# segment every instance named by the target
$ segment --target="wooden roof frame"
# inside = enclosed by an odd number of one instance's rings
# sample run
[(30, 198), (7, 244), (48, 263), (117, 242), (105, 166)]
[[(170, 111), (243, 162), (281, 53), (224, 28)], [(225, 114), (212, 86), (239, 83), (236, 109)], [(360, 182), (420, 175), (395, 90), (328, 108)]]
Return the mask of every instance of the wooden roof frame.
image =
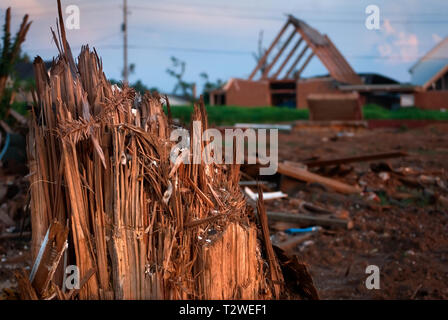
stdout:
[[(257, 73), (267, 61), (273, 49), (291, 24), (294, 28), (292, 32), (276, 54), (266, 67), (261, 77), (261, 80), (277, 80), (284, 68), (295, 54), (301, 43), (305, 41), (305, 46), (300, 51), (283, 78), (284, 80), (291, 79), (294, 70), (310, 48), (311, 51), (299, 69), (298, 75), (300, 75), (314, 56), (318, 57), (334, 79), (343, 83), (355, 85), (362, 84), (362, 80), (355, 72), (347, 61), (327, 35), (323, 35), (303, 21), (298, 19), (291, 15), (288, 15), (288, 19), (269, 47), (259, 61), (249, 77), (249, 80), (254, 80)], [(269, 75), (287, 47), (297, 33), (299, 38), (272, 76)]]

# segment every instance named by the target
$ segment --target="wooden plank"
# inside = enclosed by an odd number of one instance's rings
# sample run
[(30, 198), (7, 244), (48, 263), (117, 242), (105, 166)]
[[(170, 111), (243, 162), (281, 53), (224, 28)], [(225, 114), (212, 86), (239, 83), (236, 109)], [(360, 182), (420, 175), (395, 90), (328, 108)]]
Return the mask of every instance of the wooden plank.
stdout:
[(343, 75), (342, 77), (341, 71), (334, 58), (331, 54), (329, 50), (329, 46), (327, 45), (328, 46), (316, 47), (314, 51), (315, 53), (324, 65), (328, 71), (331, 76), (332, 77), (336, 79), (342, 79)]
[(12, 239), (23, 238), (28, 238), (31, 236), (31, 232), (18, 232), (16, 233), (6, 233), (0, 234), (0, 240)]
[(41, 298), (45, 298), (49, 293), (48, 291), (51, 280), (58, 266), (63, 253), (67, 246), (68, 229), (59, 223), (55, 221), (50, 227), (48, 233), (48, 240), (44, 242), (41, 251), (42, 253), (36, 261), (31, 274), (31, 282), (36, 291)]
[(268, 75), (272, 68), (280, 57), (296, 33), (297, 33), (296, 30), (293, 30), (290, 35), (280, 49), (274, 58), (264, 71), (262, 75), (262, 79), (266, 79), (268, 76)]
[(277, 246), (283, 250), (287, 251), (296, 248), (298, 244), (302, 243), (307, 240), (311, 238), (315, 234), (311, 232), (308, 233), (294, 236), (293, 236), (282, 242), (277, 244)]
[(258, 191), (257, 211), (259, 219), (261, 225), (261, 229), (265, 245), (266, 252), (270, 269), (271, 281), (272, 279), (274, 290), (274, 295), (278, 300), (280, 297), (281, 287), (279, 283), (282, 279), (282, 277), (278, 263), (273, 249), (269, 231), (268, 220), (268, 216), (265, 209), (263, 201), (263, 194), (260, 187)]
[(349, 157), (332, 159), (325, 160), (303, 161), (309, 167), (318, 167), (343, 164), (357, 162), (371, 161), (408, 156), (408, 153), (404, 152), (384, 152), (386, 153), (381, 153), (365, 155)]
[(288, 70), (283, 79), (288, 79), (289, 76), (293, 71), (296, 66), (302, 58), (306, 52), (309, 48), (309, 46), (308, 45), (304, 47), (296, 59)]
[(283, 69), (289, 61), (291, 57), (292, 57), (294, 53), (303, 41), (303, 39), (301, 36), (294, 46), (290, 51), (286, 58), (285, 58), (283, 62), (276, 72), (276, 73), (270, 78), (274, 80), (278, 78)]
[(317, 215), (299, 214), (295, 214), (279, 212), (267, 212), (267, 216), (270, 221), (278, 221), (295, 223), (302, 226), (318, 225), (323, 227), (338, 228), (349, 229), (353, 228), (353, 222), (348, 219), (344, 219), (336, 218), (331, 216)]
[(296, 166), (286, 165), (288, 164), (278, 163), (278, 173), (283, 174), (296, 179), (307, 182), (314, 183), (314, 182), (319, 183), (329, 188), (339, 192), (348, 194), (355, 193), (360, 193), (361, 189), (358, 187), (352, 186), (339, 181), (318, 175), (307, 170)]
[(266, 62), (267, 58), (272, 50), (279, 40), (280, 38), (286, 30), (290, 23), (289, 19), (282, 28), (278, 35), (276, 37), (273, 41), (268, 49), (263, 56), (258, 62), (255, 68), (250, 75), (248, 79), (249, 80), (253, 80), (254, 77), (263, 64)]

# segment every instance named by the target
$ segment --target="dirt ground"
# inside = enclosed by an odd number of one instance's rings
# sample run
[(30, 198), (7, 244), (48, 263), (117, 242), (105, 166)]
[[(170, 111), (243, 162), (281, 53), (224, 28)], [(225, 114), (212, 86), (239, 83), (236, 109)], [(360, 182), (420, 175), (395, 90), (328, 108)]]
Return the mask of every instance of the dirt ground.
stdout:
[[(391, 151), (405, 151), (410, 153), (409, 157), (373, 162), (379, 169), (371, 170), (372, 162), (356, 163), (336, 168), (328, 168), (320, 173), (348, 183), (362, 186), (365, 192), (364, 196), (347, 196), (332, 192), (314, 184), (304, 184), (290, 197), (266, 202), (268, 210), (298, 213), (296, 198), (331, 209), (346, 209), (354, 223), (354, 228), (350, 230), (330, 230), (314, 234), (311, 239), (301, 244), (293, 250), (301, 259), (307, 262), (321, 297), (325, 299), (448, 299), (448, 211), (435, 198), (434, 193), (447, 196), (448, 148), (448, 127), (439, 125), (416, 129), (386, 129), (343, 131), (316, 129), (303, 129), (289, 133), (279, 133), (279, 160), (302, 161), (315, 157), (325, 159)], [(30, 269), (29, 238), (10, 240), (0, 240), (0, 290), (15, 285), (13, 273), (18, 267)], [(365, 270), (368, 265), (377, 265), (380, 270), (380, 290), (368, 290), (365, 285), (366, 276)], [(388, 170), (379, 162), (387, 162), (393, 170), (406, 173), (405, 177), (430, 177), (423, 186), (403, 183), (391, 172), (384, 174)]]
[[(364, 181), (366, 190), (380, 196), (380, 200), (373, 207), (364, 198), (354, 198), (329, 192), (318, 186), (308, 185), (289, 198), (268, 202), (268, 210), (297, 213), (294, 198), (336, 209), (346, 209), (354, 223), (353, 230), (335, 230), (330, 233), (317, 233), (308, 241), (298, 246), (294, 252), (308, 264), (322, 299), (448, 299), (448, 212), (427, 194), (432, 187), (425, 188), (406, 185), (391, 177), (386, 182), (370, 169), (371, 162), (353, 163), (351, 168), (339, 168), (334, 176), (337, 180), (360, 185)], [(441, 193), (447, 196), (448, 144), (448, 126), (438, 126), (409, 130), (401, 129), (381, 129), (339, 133), (329, 130), (302, 130), (279, 136), (279, 160), (301, 161), (314, 157), (326, 159), (392, 151), (405, 151), (411, 153), (408, 157), (386, 160), (394, 169), (400, 168), (419, 172), (416, 176), (426, 175), (440, 178)], [(380, 270), (380, 290), (368, 290), (364, 283), (368, 276), (365, 272), (367, 265), (377, 265)], [(414, 195), (411, 199), (396, 199), (396, 189), (402, 194)], [(337, 176), (342, 170), (343, 176)]]

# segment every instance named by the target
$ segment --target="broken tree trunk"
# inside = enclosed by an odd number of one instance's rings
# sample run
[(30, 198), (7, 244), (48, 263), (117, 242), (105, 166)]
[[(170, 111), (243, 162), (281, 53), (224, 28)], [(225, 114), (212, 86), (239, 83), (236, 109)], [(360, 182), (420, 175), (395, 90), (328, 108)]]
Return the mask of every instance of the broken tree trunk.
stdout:
[[(24, 296), (31, 298), (86, 299), (263, 299), (295, 297), (298, 291), (287, 292), (282, 273), (286, 261), (280, 267), (270, 241), (266, 215), (261, 214), (262, 239), (254, 214), (239, 187), (240, 165), (220, 165), (203, 161), (192, 164), (192, 155), (187, 148), (181, 148), (170, 138), (175, 128), (164, 112), (163, 99), (157, 94), (147, 93), (142, 97), (126, 85), (121, 88), (111, 85), (104, 75), (100, 58), (86, 46), (82, 47), (76, 65), (66, 38), (60, 0), (58, 2), (60, 37), (52, 33), (60, 54), (48, 73), (41, 58), (37, 57), (34, 63), (36, 82), (35, 102), (31, 115), (27, 149), (30, 173), (32, 236), (32, 257), (36, 262), (36, 280), (31, 276), (31, 282), (22, 281)], [(64, 268), (67, 264), (79, 269), (79, 287), (64, 291)], [(202, 101), (194, 106), (192, 121), (200, 121), (204, 130), (208, 127), (205, 107)], [(202, 132), (192, 131), (188, 133), (190, 141), (198, 141), (199, 154), (206, 150)], [(262, 199), (258, 199), (259, 212), (264, 212)], [(47, 254), (47, 243), (53, 244), (52, 254)], [(65, 238), (69, 247), (65, 251)]]
[[(104, 299), (264, 299), (285, 297), (279, 269), (271, 266), (276, 263), (272, 248), (267, 251), (257, 237), (257, 227), (253, 213), (239, 187), (239, 165), (192, 164), (169, 161), (175, 142), (169, 140), (172, 130), (159, 95), (146, 93), (142, 98), (128, 87), (119, 88), (110, 84), (104, 75), (99, 57), (87, 47), (82, 48), (77, 65), (73, 65), (73, 60), (62, 29), (62, 43), (57, 44), (61, 53), (48, 74), (41, 57), (36, 58), (34, 65), (36, 77), (36, 103), (33, 108), (28, 144), (31, 190), (32, 236), (32, 255), (42, 266), (51, 265), (51, 273), (38, 268), (33, 284), (39, 298), (49, 297), (55, 288), (57, 298)], [(79, 269), (81, 288), (64, 293), (62, 260), (57, 266), (55, 258), (39, 254), (48, 229), (53, 230), (56, 226), (68, 225), (68, 239), (63, 231), (57, 238), (57, 261), (61, 260), (61, 239), (67, 238), (66, 265), (76, 265)], [(192, 121), (201, 121), (205, 130), (207, 123), (204, 104), (195, 105)], [(199, 136), (201, 154), (206, 145)], [(265, 263), (267, 254), (270, 266)]]
[[(79, 291), (79, 299), (250, 299), (272, 298), (272, 289), (280, 285), (267, 284), (266, 276), (271, 270), (264, 270), (262, 250), (257, 239), (257, 228), (250, 218), (251, 209), (247, 205), (238, 185), (239, 175), (237, 166), (228, 168), (212, 164), (179, 164), (170, 162), (170, 151), (174, 143), (169, 140), (171, 128), (163, 111), (159, 96), (146, 94), (139, 105), (135, 100), (135, 93), (127, 87), (113, 91), (103, 74), (97, 56), (84, 47), (79, 58), (78, 74), (73, 75), (64, 56), (60, 57), (47, 78), (42, 61), (38, 58), (35, 63), (38, 103), (34, 108), (29, 148), (32, 187), (33, 252), (35, 257), (49, 224), (54, 220), (62, 224), (69, 219), (69, 263), (79, 267), (81, 279), (93, 269), (94, 273)], [(207, 122), (200, 106), (196, 105), (193, 120)], [(47, 286), (40, 286), (39, 297), (45, 297)]]

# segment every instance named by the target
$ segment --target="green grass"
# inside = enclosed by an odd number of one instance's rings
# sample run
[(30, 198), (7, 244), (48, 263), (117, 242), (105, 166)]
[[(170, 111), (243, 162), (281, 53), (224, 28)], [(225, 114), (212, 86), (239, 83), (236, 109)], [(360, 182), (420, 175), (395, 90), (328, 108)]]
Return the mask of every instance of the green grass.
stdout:
[(371, 104), (363, 107), (364, 118), (368, 120), (377, 119), (383, 119), (406, 120), (448, 120), (448, 112), (444, 112), (436, 110), (425, 110), (419, 109), (415, 107), (406, 108), (402, 108), (397, 110), (389, 110), (377, 105)]
[(23, 115), (26, 115), (27, 113), (27, 103), (23, 102), (12, 102), (14, 103), (10, 105), (5, 103), (0, 104), (0, 119), (4, 119), (6, 113), (9, 108), (11, 108)]
[[(296, 109), (277, 107), (249, 107), (227, 106), (206, 106), (210, 125), (232, 125), (236, 123), (274, 123), (291, 122), (297, 120), (307, 120), (309, 115), (307, 109)], [(423, 110), (416, 108), (404, 108), (396, 110), (389, 110), (377, 105), (365, 105), (363, 111), (365, 120), (378, 119), (415, 120), (448, 120), (448, 112), (444, 112), (435, 110)], [(189, 123), (193, 109), (193, 106), (178, 106), (171, 108), (173, 117), (180, 119), (182, 123)], [(12, 107), (22, 114), (26, 114), (25, 103), (15, 103)]]
[[(251, 107), (251, 108), (231, 106), (208, 106), (206, 107), (210, 125), (232, 125), (236, 123), (274, 123), (287, 122), (297, 120), (304, 120), (308, 119), (308, 110), (284, 108), (266, 107)], [(179, 119), (184, 123), (189, 123), (193, 108), (192, 106), (178, 106), (171, 108), (173, 117)]]
[[(289, 122), (297, 120), (308, 120), (308, 110), (302, 109), (296, 109), (276, 107), (249, 107), (227, 106), (208, 106), (206, 107), (209, 118), (209, 123), (213, 125), (232, 125), (236, 123), (274, 123)], [(416, 108), (405, 108), (397, 110), (389, 110), (377, 105), (366, 105), (363, 109), (365, 120), (378, 119), (415, 120), (448, 120), (448, 112), (437, 111), (433, 110), (423, 110)], [(189, 123), (193, 107), (191, 106), (178, 106), (171, 108), (173, 117), (179, 119), (184, 123)]]
[(23, 115), (26, 115), (27, 113), (27, 105), (29, 105), (25, 102), (14, 102), (10, 107), (19, 113)]

